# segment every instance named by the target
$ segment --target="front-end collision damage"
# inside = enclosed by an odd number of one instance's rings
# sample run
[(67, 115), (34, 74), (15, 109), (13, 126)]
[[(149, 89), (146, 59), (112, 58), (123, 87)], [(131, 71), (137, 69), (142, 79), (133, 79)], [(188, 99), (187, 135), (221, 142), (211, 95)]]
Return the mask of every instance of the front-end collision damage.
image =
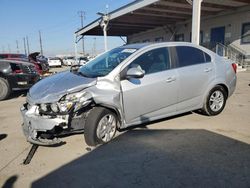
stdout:
[[(78, 132), (83, 132), (87, 116), (92, 108), (96, 106), (101, 106), (113, 110), (121, 121), (119, 123), (117, 129), (122, 128), (124, 124), (123, 120), (122, 103), (119, 81), (99, 78), (96, 84), (77, 91), (75, 89), (71, 91), (68, 89), (66, 93), (56, 100), (54, 100), (55, 97), (48, 98), (43, 94), (43, 100), (34, 100), (35, 97), (28, 94), (27, 97), (27, 103), (22, 106), (21, 111), (23, 118), (23, 125), (22, 127), (25, 135), (28, 142), (40, 145), (53, 145), (62, 142), (57, 138), (63, 135)], [(59, 96), (55, 92), (55, 96)]]
[(45, 133), (49, 131), (51, 131), (56, 127), (54, 126), (62, 127), (66, 125), (67, 123), (68, 118), (66, 116), (61, 118), (57, 117), (56, 118), (52, 118), (48, 116), (41, 116), (39, 113), (38, 106), (36, 105), (31, 106), (31, 107), (26, 103), (21, 109), (21, 115), (22, 113), (23, 121), (22, 128), (28, 142), (30, 142), (34, 144), (43, 145), (50, 145), (57, 144), (61, 142), (60, 140), (54, 137), (53, 139), (49, 139), (45, 137), (44, 138), (39, 134)]
[(121, 94), (120, 83), (119, 78), (115, 78), (114, 80), (105, 79), (101, 78), (102, 79), (98, 79), (98, 81), (96, 85), (87, 89), (89, 93), (91, 93), (93, 101), (95, 105), (104, 107), (114, 111), (120, 121), (117, 128), (120, 129), (120, 128), (124, 128), (125, 124), (124, 119), (124, 115), (122, 105), (122, 98)]
[(92, 96), (87, 93), (83, 91), (71, 94), (67, 94), (61, 98), (58, 102), (50, 103), (33, 104), (28, 101), (22, 106), (21, 111), (23, 118), (23, 123), (22, 128), (27, 140), (28, 141), (34, 144), (43, 145), (52, 145), (57, 144), (61, 142), (57, 137), (64, 134), (68, 134), (74, 132), (83, 132), (85, 120), (87, 116), (88, 112), (91, 107), (92, 100)]

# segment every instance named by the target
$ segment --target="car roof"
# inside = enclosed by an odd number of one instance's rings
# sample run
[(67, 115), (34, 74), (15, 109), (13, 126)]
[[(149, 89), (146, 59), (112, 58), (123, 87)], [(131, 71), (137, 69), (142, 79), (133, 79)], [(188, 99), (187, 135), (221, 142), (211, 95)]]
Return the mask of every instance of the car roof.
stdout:
[(1, 62), (11, 63), (22, 64), (34, 66), (32, 63), (26, 61), (18, 60), (14, 60), (4, 59), (0, 59), (0, 63)]
[(127, 48), (140, 49), (146, 47), (156, 46), (160, 45), (159, 46), (163, 45), (170, 46), (183, 46), (181, 45), (187, 46), (191, 46), (196, 47), (199, 45), (194, 45), (193, 43), (187, 42), (149, 42), (147, 43), (140, 43), (130, 44), (122, 46), (120, 47), (123, 48)]

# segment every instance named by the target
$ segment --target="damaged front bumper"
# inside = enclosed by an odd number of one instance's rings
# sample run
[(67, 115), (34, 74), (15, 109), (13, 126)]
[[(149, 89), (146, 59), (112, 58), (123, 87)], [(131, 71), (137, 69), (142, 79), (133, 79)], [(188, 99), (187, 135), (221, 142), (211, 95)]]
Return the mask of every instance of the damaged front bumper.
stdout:
[(42, 134), (47, 134), (45, 133), (52, 132), (57, 127), (61, 129), (63, 129), (67, 128), (68, 122), (68, 115), (55, 117), (45, 116), (41, 116), (39, 113), (38, 106), (35, 105), (28, 108), (24, 105), (21, 109), (21, 113), (23, 118), (23, 122), (22, 126), (23, 132), (28, 142), (39, 145), (53, 145), (58, 144), (62, 141), (59, 139), (54, 137), (53, 139), (49, 139), (45, 137), (41, 137)]

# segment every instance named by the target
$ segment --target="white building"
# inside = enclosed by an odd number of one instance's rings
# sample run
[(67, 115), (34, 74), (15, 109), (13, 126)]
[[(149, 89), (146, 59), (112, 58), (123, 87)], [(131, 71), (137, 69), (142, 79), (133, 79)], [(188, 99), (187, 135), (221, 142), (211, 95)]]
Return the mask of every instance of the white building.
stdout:
[[(194, 19), (198, 24), (197, 28), (200, 25), (200, 44), (215, 51), (221, 55), (227, 55), (238, 59), (243, 57), (247, 60), (250, 59), (250, 0), (178, 0), (137, 0), (106, 15), (107, 23), (107, 36), (123, 36), (127, 37), (127, 42), (130, 43), (167, 41), (191, 41), (192, 32), (192, 15), (199, 15), (199, 7), (201, 10), (200, 15), (200, 24), (199, 23), (199, 19)], [(103, 35), (103, 27), (101, 27), (102, 16), (100, 18), (81, 29), (76, 32), (76, 36), (85, 35)], [(195, 7), (195, 2), (199, 4), (201, 1), (201, 6)]]

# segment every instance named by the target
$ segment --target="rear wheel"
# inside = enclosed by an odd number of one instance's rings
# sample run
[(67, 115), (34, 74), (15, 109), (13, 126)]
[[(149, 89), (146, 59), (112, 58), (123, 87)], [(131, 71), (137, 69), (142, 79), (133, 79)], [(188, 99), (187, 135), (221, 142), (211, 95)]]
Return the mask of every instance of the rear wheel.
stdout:
[(219, 86), (214, 87), (209, 93), (207, 97), (206, 101), (202, 110), (206, 115), (213, 116), (220, 114), (223, 110), (225, 106), (226, 102), (227, 96), (225, 89), (221, 86), (217, 85)]
[(118, 120), (116, 114), (109, 110), (105, 108), (101, 107), (94, 107), (88, 115), (85, 126), (84, 131), (84, 135), (86, 143), (91, 146), (95, 146), (99, 144), (106, 143), (112, 140), (115, 135), (117, 128)]
[(4, 99), (8, 98), (9, 95), (11, 91), (9, 84), (7, 80), (3, 78), (0, 78), (0, 100), (4, 100)]

